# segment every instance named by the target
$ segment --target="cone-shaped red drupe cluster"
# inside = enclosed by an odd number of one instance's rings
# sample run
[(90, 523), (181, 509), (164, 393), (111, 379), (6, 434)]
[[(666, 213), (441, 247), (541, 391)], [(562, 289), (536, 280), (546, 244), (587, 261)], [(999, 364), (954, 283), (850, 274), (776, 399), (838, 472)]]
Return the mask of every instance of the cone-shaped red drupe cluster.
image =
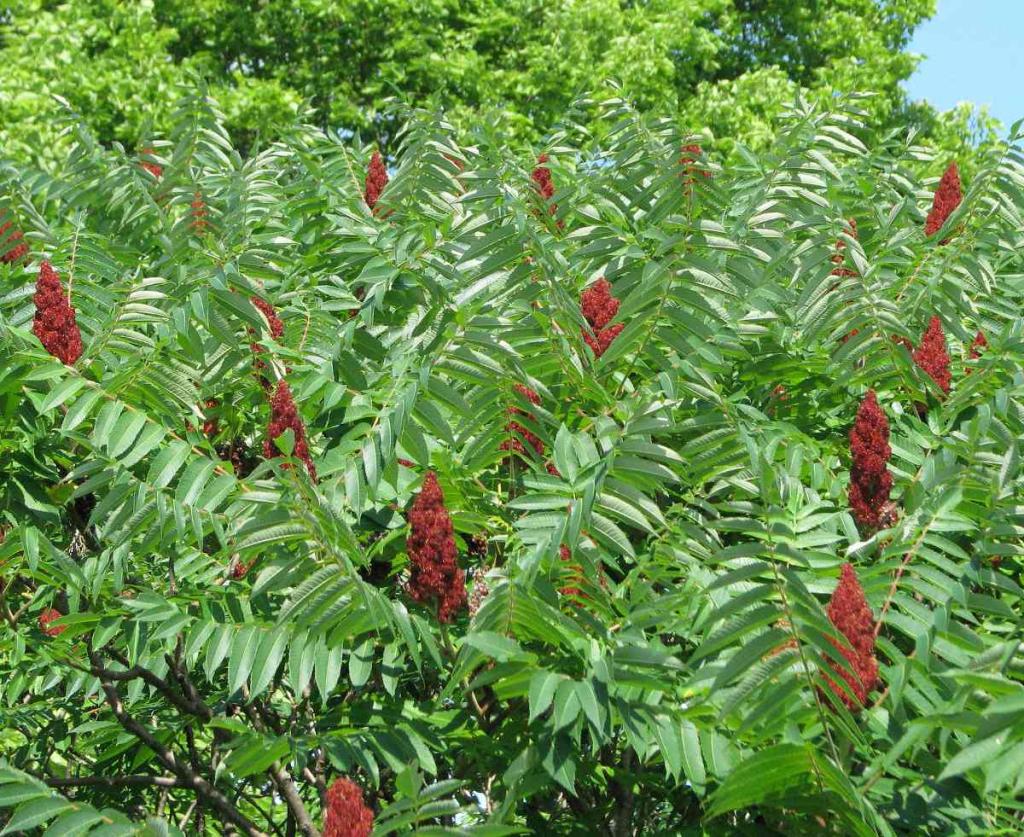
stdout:
[[(553, 196), (555, 191), (551, 171), (546, 164), (549, 159), (548, 154), (541, 154), (537, 160), (538, 165), (532, 170), (531, 177), (538, 193), (545, 202), (549, 202)], [(557, 211), (557, 204), (551, 203), (549, 212), (553, 217)], [(558, 220), (557, 225), (561, 229), (565, 224)]]
[(624, 328), (624, 324), (608, 325), (618, 312), (620, 301), (611, 294), (611, 285), (603, 276), (593, 285), (585, 290), (581, 297), (581, 309), (584, 317), (591, 327), (593, 334), (583, 331), (583, 338), (596, 357), (600, 357)]
[(267, 319), (270, 331), (271, 337), (276, 340), (280, 338), (283, 334), (284, 328), (283, 323), (277, 315), (274, 306), (258, 297), (253, 296), (250, 301)]
[[(283, 335), (284, 328), (283, 323), (277, 315), (273, 305), (253, 295), (249, 300), (267, 319), (271, 336), (275, 341)], [(265, 362), (259, 356), (264, 352), (264, 348), (257, 342), (253, 342), (249, 345), (254, 356), (254, 369), (264, 390), (269, 390), (270, 382), (263, 374), (267, 367)], [(250, 336), (256, 336), (256, 330), (248, 328)]]
[(934, 195), (932, 207), (927, 216), (925, 226), (925, 234), (930, 237), (940, 230), (948, 218), (959, 205), (962, 199), (961, 184), (957, 163), (952, 162), (943, 175)]
[(550, 168), (545, 165), (549, 160), (548, 154), (541, 154), (537, 160), (537, 165), (531, 173), (531, 177), (539, 194), (545, 201), (549, 201), (553, 196), (555, 191)]
[(34, 298), (36, 310), (32, 330), (50, 354), (69, 365), (74, 364), (82, 354), (83, 347), (74, 309), (65, 297), (59, 277), (48, 261), (43, 261), (40, 267)]
[(284, 380), (279, 380), (274, 394), (271, 400), (271, 417), (263, 447), (264, 458), (269, 459), (280, 455), (274, 441), (290, 428), (294, 435), (294, 446), (292, 455), (304, 462), (311, 478), (316, 482), (317, 476), (315, 466), (310, 456), (305, 434), (304, 426), (293, 400), (292, 394), (288, 385)]
[(826, 680), (834, 693), (853, 712), (859, 711), (867, 703), (867, 697), (878, 684), (878, 664), (874, 652), (875, 644), (874, 623), (871, 611), (855, 571), (851, 564), (847, 563), (842, 566), (840, 579), (827, 608), (828, 617), (835, 627), (848, 641), (850, 647), (845, 647), (834, 640), (830, 640), (844, 657), (852, 671), (848, 672), (830, 660), (830, 665), (836, 675), (842, 677), (853, 696), (849, 695), (838, 683), (826, 676)]
[[(560, 546), (560, 560), (564, 563), (569, 564), (572, 583), (580, 583), (582, 576), (582, 570), (579, 564), (575, 564), (571, 563), (571, 554), (569, 548), (564, 544)], [(564, 595), (569, 596), (578, 596), (582, 593), (579, 587), (568, 585), (560, 588), (559, 592)]]
[(66, 630), (66, 626), (59, 626), (55, 625), (51, 627), (51, 623), (63, 616), (58, 610), (52, 608), (48, 608), (41, 613), (39, 617), (39, 626), (41, 631), (48, 637), (54, 637), (60, 635)]
[(364, 187), (364, 199), (369, 208), (375, 212), (380, 195), (389, 181), (389, 177), (383, 160), (379, 151), (374, 151), (367, 169)]
[(690, 195), (692, 185), (695, 179), (695, 175), (699, 173), (704, 179), (712, 176), (710, 171), (698, 165), (698, 161), (702, 153), (702, 147), (698, 144), (685, 144), (680, 147), (681, 155), (679, 159), (679, 163), (682, 169), (682, 177), (686, 194)]
[(420, 604), (436, 603), (440, 622), (449, 622), (456, 611), (467, 604), (464, 572), (457, 566), (457, 554), (451, 519), (445, 506), (443, 494), (434, 472), (430, 470), (425, 477), (422, 488), (409, 512), (410, 533), (407, 540), (407, 552), (410, 560), (411, 576), (407, 588), (410, 596)]
[[(519, 437), (525, 440), (533, 449), (539, 457), (544, 456), (545, 446), (542, 440), (522, 425), (515, 421), (510, 421), (505, 428), (509, 436), (500, 446), (500, 450), (511, 451), (525, 457), (526, 449)], [(514, 389), (532, 404), (539, 405), (541, 401), (539, 396), (536, 392), (522, 384), (516, 384)], [(507, 409), (510, 415), (523, 415), (530, 421), (536, 420), (533, 415), (513, 406)]]
[(852, 513), (860, 529), (867, 534), (881, 527), (893, 480), (886, 466), (892, 454), (889, 442), (889, 425), (873, 390), (869, 390), (861, 404), (853, 427), (850, 432), (850, 443), (852, 458), (850, 476), (849, 501)]
[[(156, 163), (146, 160), (142, 160), (140, 165), (156, 178), (160, 178), (163, 173), (163, 167)], [(145, 155), (155, 155), (155, 150), (151, 147), (146, 147), (141, 150), (141, 153)]]
[(14, 225), (13, 220), (4, 220), (7, 211), (0, 208), (0, 221), (4, 221), (0, 226), (0, 262), (7, 264), (19, 263), (27, 254), (29, 250), (28, 245), (23, 240), (23, 233), (16, 228), (11, 229)]
[(326, 837), (369, 837), (372, 830), (374, 817), (371, 809), (365, 804), (362, 792), (358, 785), (347, 778), (342, 777), (335, 780), (327, 791), (327, 803), (322, 834)]
[(970, 346), (969, 359), (973, 360), (978, 359), (988, 346), (987, 340), (982, 330), (979, 330), (976, 335)]
[[(837, 239), (835, 247), (835, 252), (831, 258), (832, 263), (836, 266), (831, 270), (831, 275), (839, 277), (852, 277), (857, 275), (856, 271), (850, 268), (844, 267), (844, 256), (843, 252), (846, 248), (846, 242), (841, 239)], [(857, 239), (858, 235), (856, 220), (852, 218), (848, 220), (848, 229), (847, 231), (852, 238)]]
[(196, 235), (201, 236), (205, 234), (209, 227), (209, 222), (207, 219), (208, 211), (204, 200), (201, 191), (196, 189), (190, 206), (191, 212), (191, 227)]
[(941, 321), (938, 316), (932, 316), (922, 339), (920, 347), (913, 352), (913, 358), (917, 365), (931, 377), (945, 394), (949, 392), (951, 383), (950, 360), (946, 346), (946, 340)]

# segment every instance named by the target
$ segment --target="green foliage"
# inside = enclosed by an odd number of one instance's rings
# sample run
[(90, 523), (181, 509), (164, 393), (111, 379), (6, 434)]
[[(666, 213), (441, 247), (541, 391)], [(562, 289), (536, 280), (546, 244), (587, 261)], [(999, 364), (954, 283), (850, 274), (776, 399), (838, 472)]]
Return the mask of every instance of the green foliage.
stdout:
[[(302, 127), (244, 160), (211, 102), (196, 96), (178, 104), (170, 140), (153, 146), (161, 177), (146, 172), (133, 150), (103, 149), (83, 126), (58, 177), (8, 164), (1, 169), (4, 199), (34, 247), (30, 265), (0, 267), (0, 482), (2, 615), (0, 800), (11, 828), (70, 819), (81, 834), (118, 809), (144, 829), (157, 811), (173, 829), (313, 832), (322, 820), (320, 788), (341, 773), (361, 783), (375, 811), (377, 833), (727, 833), (765, 827), (788, 833), (1010, 833), (1019, 830), (1024, 760), (1021, 600), (1024, 234), (1024, 153), (1018, 136), (986, 153), (939, 242), (921, 232), (932, 189), (945, 164), (909, 139), (872, 140), (859, 101), (790, 107), (781, 136), (761, 156), (739, 147), (735, 166), (700, 158), (709, 178), (679, 167), (679, 145), (693, 141), (670, 120), (640, 117), (626, 100), (578, 103), (575, 113), (599, 108), (600, 140), (576, 123), (547, 138), (558, 210), (541, 205), (529, 176), (536, 156), (486, 142), (460, 148), (451, 125), (431, 113), (414, 114), (396, 142), (396, 164), (374, 216), (360, 196), (369, 151)], [(405, 594), (407, 510), (429, 468), (437, 472), (456, 531), (461, 567), (483, 573), (488, 589), (478, 611), (444, 626)], [(879, 627), (880, 688), (857, 716), (829, 697), (827, 677), (843, 665), (824, 607), (843, 561), (854, 562)], [(847, 509), (848, 429), (869, 386), (891, 420), (896, 512), (889, 528), (862, 540)], [(36, 262), (46, 254), (70, 288), (86, 350), (73, 369), (53, 360), (30, 333)], [(303, 419), (320, 482), (285, 457), (261, 458), (269, 405), (259, 377), (287, 377)], [(612, 281), (624, 329), (598, 360), (583, 343), (580, 291), (600, 275)], [(949, 335), (954, 387), (944, 400), (891, 335), (916, 340), (936, 312)], [(545, 455), (508, 458), (510, 408), (543, 443)], [(249, 296), (270, 300), (285, 324), (277, 341)], [(36, 619), (49, 606), (62, 612), (60, 636), (44, 636)], [(991, 345), (978, 361), (965, 358), (979, 327)], [(832, 275), (838, 238), (853, 276)], [(192, 206), (199, 195), (210, 227), (196, 231)], [(516, 394), (517, 382), (537, 391), (537, 406)]]
[[(121, 3), (110, 0), (71, 0), (61, 5), (34, 0), (14, 0), (8, 7), (0, 50), (0, 137), (7, 154), (61, 160), (66, 150), (58, 141), (59, 109), (50, 95), (63, 96), (86, 120), (101, 143), (148, 144), (150, 130), (166, 131), (174, 121), (175, 88), (194, 75), (201, 76), (224, 109), (228, 131), (242, 152), (279, 136), (304, 100), (310, 104), (321, 128), (351, 131), (390, 149), (400, 124), (382, 107), (389, 97), (441, 106), (463, 138), (484, 118), (499, 124), (515, 140), (536, 141), (556, 124), (573, 98), (612, 79), (643, 109), (676, 114), (690, 130), (707, 132), (728, 151), (736, 140), (760, 149), (768, 145), (786, 105), (798, 91), (823, 105), (838, 91), (872, 90), (877, 96), (865, 104), (874, 127), (899, 123), (905, 97), (899, 86), (911, 73), (917, 59), (906, 51), (913, 29), (934, 11), (934, 0), (834, 0), (825, 4), (794, 0), (661, 0), (639, 3), (616, 0), (428, 0), (364, 0), (336, 3), (313, 0), (168, 0)], [(940, 135), (945, 129), (922, 104), (920, 121)], [(587, 127), (600, 132), (606, 124), (591, 110)]]

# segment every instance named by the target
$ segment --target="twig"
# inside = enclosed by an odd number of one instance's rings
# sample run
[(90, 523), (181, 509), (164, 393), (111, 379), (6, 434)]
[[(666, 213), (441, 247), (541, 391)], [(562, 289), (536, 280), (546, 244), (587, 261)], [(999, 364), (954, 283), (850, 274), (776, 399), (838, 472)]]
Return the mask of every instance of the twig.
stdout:
[(153, 735), (125, 710), (119, 693), (96, 651), (90, 648), (89, 655), (94, 674), (99, 678), (106, 700), (119, 724), (148, 747), (162, 764), (180, 780), (182, 787), (190, 788), (221, 815), (224, 820), (237, 826), (250, 837), (265, 837), (263, 833), (231, 803), (229, 799), (205, 779), (194, 772), (176, 757), (174, 753), (159, 742)]

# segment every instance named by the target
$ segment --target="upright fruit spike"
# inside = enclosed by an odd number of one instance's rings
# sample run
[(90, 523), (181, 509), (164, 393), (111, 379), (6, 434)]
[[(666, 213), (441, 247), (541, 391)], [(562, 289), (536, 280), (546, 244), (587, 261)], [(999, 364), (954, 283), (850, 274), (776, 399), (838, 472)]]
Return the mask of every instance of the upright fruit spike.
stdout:
[(36, 310), (32, 330), (49, 353), (68, 365), (74, 364), (80, 357), (83, 349), (80, 332), (77, 325), (75, 309), (70, 305), (64, 294), (59, 277), (48, 261), (43, 261), (40, 267), (34, 298)]
[[(846, 242), (841, 239), (837, 239), (835, 247), (835, 252), (831, 258), (832, 263), (836, 266), (831, 270), (831, 275), (843, 278), (857, 276), (857, 272), (850, 268), (844, 266), (845, 259), (843, 252), (846, 248)], [(858, 232), (856, 220), (851, 218), (847, 223), (847, 232), (854, 239), (858, 239)]]
[[(284, 329), (283, 323), (276, 313), (275, 306), (256, 296), (252, 296), (249, 301), (264, 315), (267, 320), (271, 336), (274, 340), (278, 340), (283, 335)], [(250, 346), (254, 359), (253, 364), (255, 373), (264, 389), (269, 391), (270, 382), (264, 374), (267, 368), (266, 364), (259, 356), (264, 352), (264, 348), (257, 342), (253, 341)], [(249, 327), (248, 331), (250, 336), (255, 337), (256, 333), (255, 329)]]
[(920, 347), (913, 352), (913, 358), (917, 365), (933, 379), (943, 392), (948, 394), (951, 383), (950, 360), (946, 346), (946, 340), (941, 321), (938, 316), (932, 316), (922, 339)]
[[(537, 160), (537, 166), (533, 169), (531, 176), (538, 194), (545, 203), (549, 203), (555, 192), (551, 170), (546, 164), (549, 160), (548, 154), (541, 154)], [(557, 213), (557, 204), (550, 203), (549, 214), (553, 216)], [(564, 225), (562, 221), (558, 221), (557, 225), (561, 229)]]
[[(163, 167), (156, 163), (148, 160), (141, 160), (141, 167), (158, 179), (162, 177), (163, 171)], [(142, 155), (154, 155), (156, 150), (152, 147), (146, 147), (140, 150)]]
[(0, 208), (0, 221), (4, 221), (0, 226), (0, 262), (7, 264), (15, 264), (21, 261), (27, 254), (29, 250), (28, 245), (24, 242), (22, 231), (14, 227), (14, 220), (4, 220), (7, 216), (7, 210)]
[[(526, 449), (519, 437), (525, 440), (533, 449), (539, 457), (543, 457), (545, 450), (545, 446), (542, 440), (522, 425), (515, 421), (509, 421), (505, 428), (509, 436), (500, 446), (501, 450), (513, 452), (525, 457)], [(516, 384), (515, 388), (528, 402), (538, 405), (542, 402), (536, 392), (522, 384)], [(508, 408), (508, 414), (513, 415), (523, 415), (527, 419), (533, 421), (535, 417), (517, 407), (513, 406)]]
[(356, 784), (346, 777), (342, 777), (335, 780), (327, 791), (327, 802), (323, 830), (323, 837), (369, 837), (373, 827), (373, 814), (370, 808), (365, 804), (362, 791)]
[(850, 444), (852, 459), (850, 475), (849, 502), (852, 514), (862, 532), (868, 534), (882, 527), (892, 485), (892, 476), (886, 467), (892, 453), (889, 444), (889, 425), (873, 390), (869, 390), (861, 404), (853, 427), (850, 432)]
[(611, 295), (611, 284), (602, 276), (595, 284), (583, 291), (581, 298), (581, 310), (592, 330), (593, 334), (583, 331), (584, 340), (598, 358), (602, 356), (612, 342), (623, 330), (624, 324), (608, 325), (618, 312), (620, 300)]
[(987, 349), (988, 343), (983, 331), (979, 330), (976, 335), (970, 346), (969, 355), (969, 359), (974, 360), (980, 358), (981, 354)]
[(364, 186), (364, 198), (367, 205), (376, 215), (376, 208), (380, 195), (389, 181), (389, 177), (381, 155), (379, 151), (374, 151), (367, 169)]
[(293, 430), (294, 440), (293, 455), (304, 462), (311, 477), (315, 482), (317, 478), (316, 469), (309, 453), (304, 426), (296, 407), (288, 384), (283, 380), (279, 380), (274, 394), (271, 400), (271, 417), (263, 447), (264, 458), (269, 459), (280, 455), (275, 443), (276, 439), (289, 429)]
[(425, 477), (422, 488), (409, 512), (410, 533), (407, 540), (407, 550), (411, 567), (411, 575), (407, 589), (410, 596), (420, 604), (436, 604), (439, 622), (450, 622), (455, 612), (468, 604), (464, 572), (457, 566), (457, 554), (450, 517), (444, 503), (444, 497), (434, 472), (430, 470)]
[(874, 622), (871, 611), (853, 566), (847, 562), (842, 568), (840, 579), (827, 608), (827, 614), (832, 624), (847, 640), (849, 647), (845, 647), (834, 640), (830, 640), (846, 660), (852, 672), (848, 672), (834, 662), (829, 661), (833, 672), (845, 681), (852, 696), (832, 679), (825, 676), (831, 689), (851, 711), (858, 712), (866, 703), (868, 694), (874, 690), (878, 682), (878, 664), (874, 652), (875, 645)]
[(712, 176), (711, 172), (698, 164), (702, 153), (702, 147), (698, 144), (684, 144), (680, 148), (679, 164), (681, 168), (681, 176), (684, 186), (684, 192), (687, 196), (691, 195), (695, 176), (699, 173), (704, 179)]
[(956, 162), (952, 162), (943, 175), (934, 195), (932, 207), (927, 216), (925, 226), (925, 235), (931, 236), (938, 232), (943, 226), (948, 218), (960, 204), (962, 199), (961, 184), (958, 168)]

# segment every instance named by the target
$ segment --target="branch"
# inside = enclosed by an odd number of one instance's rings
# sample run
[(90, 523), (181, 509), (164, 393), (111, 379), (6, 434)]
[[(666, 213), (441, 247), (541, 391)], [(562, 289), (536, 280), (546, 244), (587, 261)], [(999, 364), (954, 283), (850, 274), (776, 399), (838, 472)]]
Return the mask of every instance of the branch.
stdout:
[(127, 786), (153, 786), (169, 788), (184, 786), (173, 776), (129, 775), (127, 776), (89, 776), (65, 778), (55, 777), (45, 777), (44, 781), (50, 787), (56, 788), (75, 787), (88, 787), (99, 786), (111, 788)]
[[(279, 760), (275, 760), (266, 771), (284, 799), (291, 814), (302, 833), (308, 837), (321, 837), (320, 832), (313, 823), (291, 776), (286, 769), (282, 767)], [(266, 727), (261, 720), (257, 709), (251, 704), (247, 704), (243, 708), (256, 730), (265, 731)]]
[(229, 799), (205, 779), (194, 772), (182, 762), (124, 709), (120, 695), (112, 680), (106, 676), (99, 656), (93, 649), (89, 649), (90, 660), (94, 671), (99, 677), (107, 702), (120, 725), (147, 746), (164, 766), (178, 777), (182, 786), (193, 790), (226, 821), (235, 825), (251, 837), (264, 837), (263, 833), (231, 803)]

